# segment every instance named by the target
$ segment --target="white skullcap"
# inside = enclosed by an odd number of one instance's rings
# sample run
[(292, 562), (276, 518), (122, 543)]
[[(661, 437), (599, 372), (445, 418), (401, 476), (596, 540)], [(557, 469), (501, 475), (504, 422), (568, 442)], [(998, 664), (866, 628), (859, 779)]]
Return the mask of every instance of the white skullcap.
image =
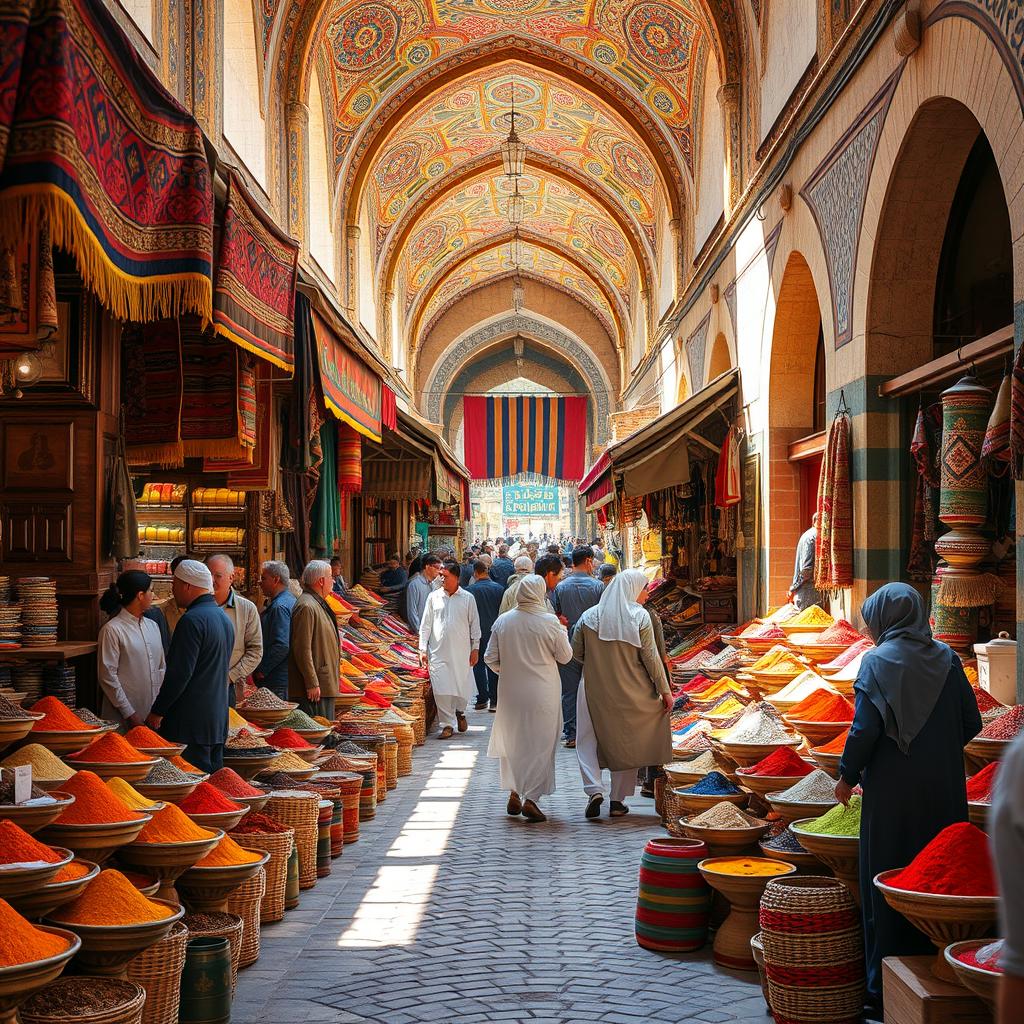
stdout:
[(522, 555), (517, 557), (514, 563), (514, 567), (516, 571), (532, 570), (534, 566), (533, 560), (527, 555)]
[(177, 567), (174, 572), (174, 576), (186, 583), (197, 587), (207, 592), (212, 592), (213, 586), (212, 574), (207, 566), (202, 562), (191, 559), (184, 559)]

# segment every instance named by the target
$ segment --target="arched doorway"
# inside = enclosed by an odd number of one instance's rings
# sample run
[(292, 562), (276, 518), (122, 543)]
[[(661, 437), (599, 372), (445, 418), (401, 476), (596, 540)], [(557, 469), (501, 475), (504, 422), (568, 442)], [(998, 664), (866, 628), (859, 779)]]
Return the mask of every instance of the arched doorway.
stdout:
[(769, 382), (767, 526), (768, 566), (768, 605), (783, 603), (791, 583), (795, 550), (800, 535), (810, 524), (810, 514), (815, 499), (821, 462), (820, 449), (810, 445), (806, 458), (791, 458), (793, 444), (824, 429), (825, 364), (820, 305), (809, 265), (803, 255), (795, 250), (787, 261), (777, 299), (772, 339)]
[(707, 379), (712, 380), (729, 370), (732, 364), (727, 341), (724, 334), (719, 332), (713, 344), (710, 357)]

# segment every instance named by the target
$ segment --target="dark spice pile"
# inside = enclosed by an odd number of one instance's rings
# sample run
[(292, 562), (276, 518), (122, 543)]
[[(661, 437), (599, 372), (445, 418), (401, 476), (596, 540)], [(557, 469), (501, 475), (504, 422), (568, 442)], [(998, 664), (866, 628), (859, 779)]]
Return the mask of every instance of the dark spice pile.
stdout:
[(136, 986), (130, 982), (100, 977), (84, 977), (80, 978), (60, 978), (32, 996), (20, 1007), (19, 1015), (23, 1021), (37, 1016), (49, 1018), (58, 1017), (78, 1018), (107, 1012), (134, 999), (137, 991)]

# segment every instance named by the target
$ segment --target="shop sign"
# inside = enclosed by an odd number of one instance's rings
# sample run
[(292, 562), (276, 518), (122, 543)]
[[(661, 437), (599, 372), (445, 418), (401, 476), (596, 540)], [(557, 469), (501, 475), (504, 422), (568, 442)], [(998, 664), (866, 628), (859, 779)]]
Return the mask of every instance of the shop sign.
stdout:
[(559, 492), (557, 486), (543, 485), (522, 485), (502, 487), (503, 511), (504, 516), (535, 517), (543, 516), (558, 517), (560, 513)]

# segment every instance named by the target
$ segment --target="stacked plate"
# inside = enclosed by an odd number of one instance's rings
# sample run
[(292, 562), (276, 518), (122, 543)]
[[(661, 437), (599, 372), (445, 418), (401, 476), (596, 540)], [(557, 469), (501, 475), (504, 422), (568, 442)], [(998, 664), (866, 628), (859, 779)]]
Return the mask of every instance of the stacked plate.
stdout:
[(22, 641), (25, 647), (38, 647), (54, 645), (57, 641), (57, 627), (58, 613), (56, 593), (56, 582), (48, 577), (21, 577), (16, 580), (17, 593), (22, 606)]
[(43, 666), (38, 663), (25, 663), (13, 666), (13, 684), (16, 691), (27, 694), (23, 704), (26, 708), (43, 697)]
[(7, 651), (19, 649), (22, 643), (22, 606), (18, 604), (0, 604), (0, 651)]
[(44, 663), (43, 667), (42, 682), (44, 696), (53, 696), (73, 710), (76, 706), (76, 675), (74, 666), (64, 661)]
[(5, 576), (0, 576), (0, 604), (6, 604), (10, 602), (11, 596), (11, 582), (9, 577)]

